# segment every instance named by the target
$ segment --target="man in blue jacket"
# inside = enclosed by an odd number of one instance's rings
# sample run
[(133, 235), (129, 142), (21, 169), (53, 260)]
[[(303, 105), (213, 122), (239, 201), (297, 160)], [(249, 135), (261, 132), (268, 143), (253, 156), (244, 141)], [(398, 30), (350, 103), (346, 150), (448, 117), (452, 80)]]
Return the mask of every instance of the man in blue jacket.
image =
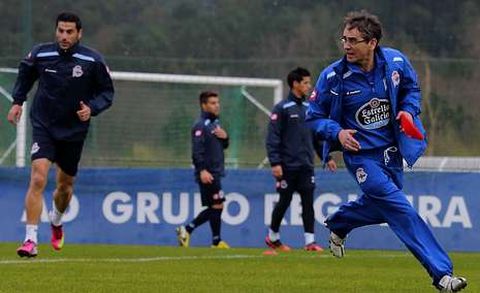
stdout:
[(218, 93), (210, 91), (205, 91), (200, 94), (199, 99), (201, 110), (200, 118), (196, 121), (191, 131), (192, 145), (192, 158), (195, 169), (195, 179), (199, 185), (201, 197), (202, 206), (208, 207), (198, 214), (195, 219), (186, 226), (181, 226), (177, 228), (177, 236), (180, 246), (185, 247), (189, 246), (190, 236), (196, 228), (209, 220), (212, 233), (212, 248), (229, 248), (229, 245), (221, 239), (221, 214), (223, 210), (225, 198), (222, 190), (221, 179), (225, 174), (224, 167), (224, 150), (229, 146), (229, 140), (227, 132), (221, 127), (219, 119), (220, 109), (220, 102)]
[(48, 172), (52, 163), (57, 164), (56, 187), (53, 197), (52, 209), (49, 213), (52, 233), (51, 244), (55, 250), (60, 250), (64, 242), (64, 234), (62, 224), (62, 216), (68, 206), (73, 193), (73, 186), (82, 150), (92, 116), (96, 116), (111, 105), (114, 92), (112, 80), (102, 56), (92, 49), (82, 46), (79, 42), (82, 36), (82, 25), (78, 16), (71, 13), (60, 13), (56, 20), (56, 42), (36, 45), (19, 65), (19, 72), (13, 91), (13, 104), (8, 114), (8, 120), (15, 125), (22, 115), (22, 106), (35, 81), (38, 80), (38, 87), (32, 105), (30, 115), (32, 125), (31, 170), (31, 178), (25, 201), (27, 222), (25, 241), (16, 251), (19, 256), (33, 257), (37, 255), (37, 236), (38, 224), (42, 210), (43, 194), (47, 182)]
[[(276, 187), (279, 194), (279, 200), (272, 213), (270, 227), (265, 242), (270, 248), (282, 251), (289, 251), (291, 247), (281, 242), (279, 230), (281, 222), (291, 202), (294, 191), (298, 192), (301, 199), (305, 243), (304, 250), (309, 251), (320, 251), (324, 250), (315, 242), (314, 231), (314, 222), (313, 194), (315, 189), (314, 160), (315, 151), (322, 160), (322, 143), (312, 130), (305, 125), (305, 114), (308, 104), (306, 99), (311, 90), (311, 75), (308, 70), (298, 67), (290, 72), (287, 77), (287, 82), (290, 89), (288, 97), (274, 106), (270, 118), (266, 140), (266, 146), (268, 157), (276, 183)], [(325, 161), (329, 170), (333, 171), (337, 168), (335, 162), (328, 154)]]
[(322, 73), (310, 98), (311, 102), (307, 115), (307, 123), (325, 140), (324, 155), (333, 150), (342, 150), (346, 166), (359, 185), (363, 193), (357, 200), (342, 205), (337, 212), (327, 218), (325, 222), (330, 231), (330, 249), (334, 256), (343, 257), (345, 253), (344, 247), (345, 239), (350, 231), (358, 227), (376, 224), (386, 223), (426, 269), (433, 280), (433, 285), (444, 292), (457, 292), (467, 285), (465, 278), (452, 276), (453, 270), (451, 260), (437, 241), (429, 228), (410, 204), (402, 190), (403, 158), (411, 167), (423, 153), (426, 147), (426, 141), (408, 137), (400, 127), (399, 118), (405, 115), (423, 134), (424, 131), (419, 118), (421, 102), (421, 97), (416, 74), (407, 58), (397, 50), (378, 46), (382, 33), (382, 27), (377, 17), (365, 11), (349, 13), (345, 19), (342, 40), (345, 56), (327, 67)]

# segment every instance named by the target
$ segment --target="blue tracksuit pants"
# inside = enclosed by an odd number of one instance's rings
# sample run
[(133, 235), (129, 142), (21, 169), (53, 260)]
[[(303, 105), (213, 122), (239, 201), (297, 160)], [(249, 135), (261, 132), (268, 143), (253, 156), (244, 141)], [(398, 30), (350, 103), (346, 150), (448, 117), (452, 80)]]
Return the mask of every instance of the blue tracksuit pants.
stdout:
[(344, 152), (344, 160), (349, 171), (357, 181), (363, 193), (357, 200), (342, 205), (339, 210), (328, 218), (325, 223), (332, 232), (343, 238), (354, 228), (376, 224), (387, 223), (392, 230), (427, 270), (433, 280), (435, 286), (443, 276), (452, 274), (452, 264), (450, 258), (437, 241), (429, 228), (408, 201), (402, 190), (403, 172), (403, 160), (397, 147), (386, 147), (381, 149), (362, 151), (358, 153)]

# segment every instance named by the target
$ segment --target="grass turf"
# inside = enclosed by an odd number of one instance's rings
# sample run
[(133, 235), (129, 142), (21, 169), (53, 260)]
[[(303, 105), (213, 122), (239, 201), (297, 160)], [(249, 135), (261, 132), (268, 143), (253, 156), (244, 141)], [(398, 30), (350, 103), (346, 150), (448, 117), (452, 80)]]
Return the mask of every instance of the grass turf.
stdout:
[[(16, 244), (3, 242), (0, 246), (0, 292), (212, 292), (410, 292), (435, 292), (427, 273), (409, 252), (391, 251), (369, 251), (347, 250), (347, 256), (342, 259), (336, 259), (326, 252), (314, 253), (298, 250), (273, 256), (262, 256), (263, 249), (239, 249), (221, 250), (206, 248), (192, 248), (184, 249), (175, 247), (66, 244), (62, 252), (55, 252), (46, 244), (39, 246), (39, 256), (33, 259), (21, 259), (15, 254)], [(469, 284), (465, 292), (480, 292), (480, 253), (450, 253), (455, 266), (455, 273), (467, 277)]]

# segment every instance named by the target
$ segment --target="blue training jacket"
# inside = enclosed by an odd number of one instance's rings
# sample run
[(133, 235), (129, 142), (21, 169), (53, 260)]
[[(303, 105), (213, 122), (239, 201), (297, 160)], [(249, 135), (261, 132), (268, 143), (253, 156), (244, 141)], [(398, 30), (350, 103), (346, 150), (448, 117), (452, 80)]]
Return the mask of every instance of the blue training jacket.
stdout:
[(219, 118), (213, 114), (202, 111), (200, 116), (191, 129), (192, 147), (192, 159), (195, 170), (195, 176), (198, 181), (199, 179), (199, 175), (202, 170), (206, 170), (216, 177), (222, 177), (225, 175), (224, 166), (224, 150), (229, 146), (229, 136), (225, 139), (218, 138), (213, 132), (215, 128), (220, 126)]
[(22, 105), (36, 80), (39, 80), (37, 89), (30, 113), (31, 121), (33, 128), (42, 128), (49, 132), (52, 137), (59, 140), (74, 141), (85, 139), (89, 126), (90, 120), (84, 122), (79, 119), (76, 113), (80, 108), (80, 100), (91, 108), (91, 115), (95, 116), (111, 106), (114, 93), (113, 83), (102, 56), (97, 52), (78, 43), (67, 50), (61, 49), (57, 43), (46, 43), (35, 46), (19, 65), (19, 71), (12, 95), (14, 100), (13, 104)]
[(288, 170), (297, 170), (307, 168), (314, 169), (314, 150), (320, 158), (323, 160), (322, 153), (322, 147), (323, 143), (316, 135), (314, 131), (305, 125), (305, 115), (308, 105), (304, 98), (297, 98), (291, 91), (287, 98), (275, 105), (271, 114), (265, 143), (268, 157), (271, 166), (282, 165), (282, 167)]
[[(385, 78), (392, 111), (391, 120), (394, 130), (395, 139), (402, 155), (409, 166), (413, 166), (416, 161), (424, 152), (427, 146), (427, 140), (418, 140), (410, 138), (400, 131), (399, 122), (395, 119), (399, 111), (406, 111), (412, 114), (415, 124), (425, 136), (425, 132), (419, 116), (421, 112), (421, 96), (416, 74), (408, 59), (399, 51), (391, 48), (379, 47), (375, 52), (384, 62)], [(338, 138), (338, 134), (342, 129), (341, 125), (342, 117), (342, 100), (345, 94), (342, 80), (350, 76), (345, 57), (330, 65), (322, 71), (311, 96), (306, 118), (307, 124), (317, 132), (321, 138), (325, 140), (323, 151), (324, 157), (334, 150), (342, 150)]]

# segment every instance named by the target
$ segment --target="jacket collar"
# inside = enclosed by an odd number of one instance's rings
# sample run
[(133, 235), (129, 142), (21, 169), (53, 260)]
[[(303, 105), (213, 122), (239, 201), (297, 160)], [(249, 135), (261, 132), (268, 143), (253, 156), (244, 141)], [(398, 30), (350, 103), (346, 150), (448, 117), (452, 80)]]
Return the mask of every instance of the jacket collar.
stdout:
[(294, 95), (292, 91), (290, 91), (287, 98), (288, 101), (292, 101), (298, 104), (299, 104), (305, 101), (306, 99), (306, 97), (303, 97), (299, 98), (295, 95)]
[(219, 117), (211, 113), (207, 112), (206, 112), (202, 110), (201, 113), (201, 117), (204, 119), (209, 119), (213, 121), (214, 120), (218, 118)]
[(62, 49), (59, 45), (60, 44), (56, 43), (55, 44), (56, 49), (61, 56), (70, 56), (77, 52), (79, 47), (80, 42), (79, 41), (71, 47), (66, 50)]

